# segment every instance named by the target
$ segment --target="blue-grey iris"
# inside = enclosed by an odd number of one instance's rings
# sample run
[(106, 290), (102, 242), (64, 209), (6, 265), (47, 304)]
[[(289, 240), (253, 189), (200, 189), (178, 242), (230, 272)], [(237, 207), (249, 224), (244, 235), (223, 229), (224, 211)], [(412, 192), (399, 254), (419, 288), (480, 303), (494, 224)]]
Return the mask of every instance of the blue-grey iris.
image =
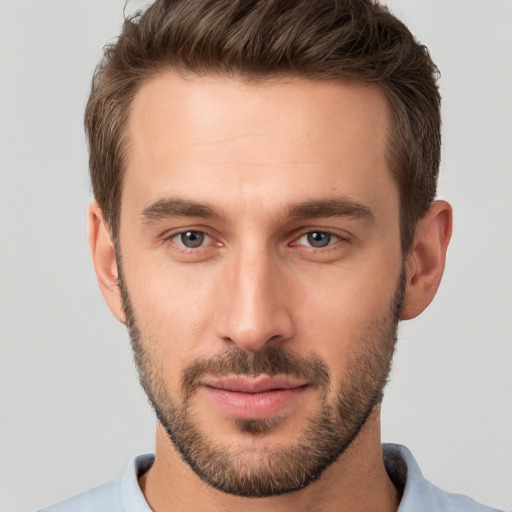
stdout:
[(331, 240), (331, 236), (329, 233), (319, 232), (310, 232), (307, 236), (308, 243), (313, 247), (324, 247), (329, 244)]
[(204, 241), (205, 236), (204, 233), (197, 231), (189, 231), (182, 233), (180, 237), (182, 244), (189, 248), (195, 248), (201, 246)]

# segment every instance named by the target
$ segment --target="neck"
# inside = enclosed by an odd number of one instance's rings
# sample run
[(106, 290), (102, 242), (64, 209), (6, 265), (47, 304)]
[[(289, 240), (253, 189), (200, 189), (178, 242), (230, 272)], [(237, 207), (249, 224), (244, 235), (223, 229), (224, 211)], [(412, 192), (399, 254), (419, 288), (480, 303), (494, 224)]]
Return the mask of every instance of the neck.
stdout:
[(388, 512), (395, 512), (399, 506), (400, 496), (387, 474), (383, 462), (380, 440), (380, 410), (376, 408), (356, 439), (342, 455), (322, 473), (319, 479), (304, 489), (277, 496), (262, 498), (244, 498), (224, 493), (209, 486), (200, 479), (179, 456), (163, 428), (159, 425), (157, 429), (155, 462), (149, 471), (140, 477), (139, 482), (142, 491), (152, 510), (156, 512), (237, 511), (251, 512), (266, 511), (278, 512), (317, 511), (328, 512), (332, 511), (343, 512), (358, 510)]

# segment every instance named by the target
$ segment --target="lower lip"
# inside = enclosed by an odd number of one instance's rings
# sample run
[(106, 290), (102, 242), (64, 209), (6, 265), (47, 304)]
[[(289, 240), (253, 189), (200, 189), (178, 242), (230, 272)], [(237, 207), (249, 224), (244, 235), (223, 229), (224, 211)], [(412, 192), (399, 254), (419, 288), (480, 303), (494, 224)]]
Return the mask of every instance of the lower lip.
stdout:
[(250, 393), (226, 390), (207, 386), (203, 386), (208, 395), (223, 412), (239, 419), (255, 420), (269, 418), (281, 412), (295, 402), (306, 390), (306, 386), (287, 389), (278, 389), (255, 393)]

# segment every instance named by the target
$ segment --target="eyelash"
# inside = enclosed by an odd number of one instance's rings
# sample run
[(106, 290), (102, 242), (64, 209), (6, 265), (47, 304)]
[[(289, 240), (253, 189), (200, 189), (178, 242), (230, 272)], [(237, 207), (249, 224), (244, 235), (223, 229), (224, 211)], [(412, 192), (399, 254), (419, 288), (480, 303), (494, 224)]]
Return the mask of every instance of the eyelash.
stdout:
[[(205, 246), (206, 245), (200, 245), (196, 247), (189, 247), (182, 243), (176, 241), (174, 240), (188, 233), (193, 233), (198, 234), (210, 239), (211, 241), (215, 241), (215, 238), (209, 234), (207, 231), (199, 229), (187, 229), (182, 231), (172, 234), (164, 239), (164, 241), (175, 245), (179, 247), (179, 250), (187, 252), (191, 251), (195, 251), (206, 247), (211, 244), (211, 242)], [(216, 245), (222, 245), (219, 241)]]
[[(341, 235), (339, 232), (335, 232), (328, 230), (314, 229), (302, 230), (299, 235), (295, 237), (293, 241), (288, 244), (290, 247), (299, 246), (309, 251), (320, 251), (324, 252), (328, 250), (339, 243), (350, 243), (349, 237)], [(215, 237), (209, 234), (206, 230), (200, 229), (188, 229), (173, 233), (165, 238), (164, 242), (172, 244), (181, 251), (188, 252), (192, 251), (196, 252), (201, 249), (204, 249), (213, 244), (210, 242), (205, 245), (202, 244), (195, 247), (189, 247), (182, 243), (175, 241), (175, 239), (182, 236), (187, 233), (193, 233), (202, 235), (214, 242), (214, 245), (223, 246), (222, 242), (215, 241)], [(303, 238), (315, 234), (327, 235), (330, 238), (325, 246), (316, 247), (311, 245), (305, 245), (298, 242)]]
[[(313, 229), (304, 232), (298, 237), (289, 245), (294, 246), (301, 246), (305, 247), (308, 251), (326, 251), (341, 242), (347, 242), (349, 241), (348, 237), (339, 234), (328, 230)], [(315, 234), (318, 234), (326, 236), (329, 238), (326, 245), (317, 247), (310, 245), (300, 244), (299, 241), (305, 237), (308, 237)]]

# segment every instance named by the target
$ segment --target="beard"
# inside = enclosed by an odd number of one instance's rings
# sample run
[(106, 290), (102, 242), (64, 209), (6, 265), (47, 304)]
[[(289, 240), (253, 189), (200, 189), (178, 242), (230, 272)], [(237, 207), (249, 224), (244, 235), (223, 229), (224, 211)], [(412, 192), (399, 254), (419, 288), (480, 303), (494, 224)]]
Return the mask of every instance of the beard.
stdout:
[[(164, 377), (165, 369), (152, 346), (151, 337), (139, 329), (118, 260), (120, 290), (140, 382), (160, 422), (179, 455), (204, 482), (225, 493), (252, 498), (274, 496), (301, 489), (318, 479), (324, 470), (341, 456), (354, 441), (366, 423), (371, 413), (381, 402), (389, 374), (397, 337), (397, 331), (405, 290), (405, 271), (401, 273), (392, 303), (383, 317), (373, 320), (361, 334), (356, 344), (361, 350), (351, 355), (342, 379), (336, 388), (334, 399), (327, 400), (332, 387), (328, 366), (319, 358), (312, 356), (305, 358), (281, 347), (268, 346), (257, 352), (247, 352), (238, 347), (224, 351), (211, 358), (198, 358), (184, 368), (181, 378), (181, 392), (179, 396), (171, 396)], [(200, 379), (207, 375), (224, 376), (230, 374), (244, 376), (271, 375), (286, 375), (305, 379), (310, 387), (317, 391), (321, 403), (293, 444), (287, 447), (271, 448), (265, 442), (265, 436), (275, 430), (284, 419), (278, 416), (267, 419), (253, 420), (234, 419), (233, 423), (241, 435), (260, 442), (266, 448), (260, 452), (243, 443), (214, 443), (194, 420), (193, 402)]]

